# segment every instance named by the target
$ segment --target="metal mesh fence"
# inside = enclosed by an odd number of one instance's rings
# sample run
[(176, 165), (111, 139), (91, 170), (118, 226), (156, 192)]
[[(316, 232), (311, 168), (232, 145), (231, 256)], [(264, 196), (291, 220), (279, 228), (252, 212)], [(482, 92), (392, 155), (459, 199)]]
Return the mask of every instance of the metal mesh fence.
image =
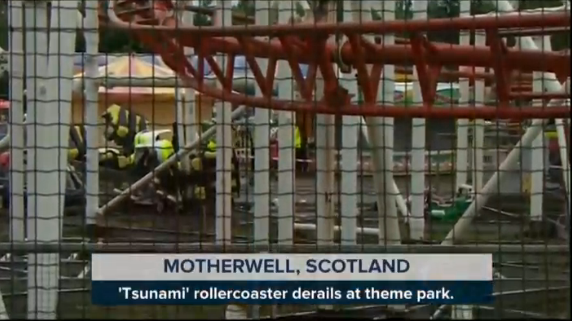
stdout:
[[(269, 1), (9, 1), (0, 2), (0, 62), (3, 74), (0, 83), (0, 155), (2, 214), (0, 233), (0, 315), (4, 318), (219, 318), (302, 317), (515, 318), (570, 318), (569, 115), (569, 1)], [(435, 253), (494, 253), (495, 303), (489, 306), (336, 307), (325, 311), (313, 306), (148, 306), (101, 308), (90, 304), (90, 254), (98, 252), (260, 253), (265, 252)], [(337, 24), (348, 28), (317, 27)], [(474, 17), (472, 24), (458, 17)], [(150, 30), (161, 24), (163, 32)]]

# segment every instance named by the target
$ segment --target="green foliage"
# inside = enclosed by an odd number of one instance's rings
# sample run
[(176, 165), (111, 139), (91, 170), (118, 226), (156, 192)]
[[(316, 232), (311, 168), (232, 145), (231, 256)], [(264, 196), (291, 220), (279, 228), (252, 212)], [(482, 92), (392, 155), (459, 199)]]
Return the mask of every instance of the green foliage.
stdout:
[[(207, 26), (211, 25), (211, 19), (209, 16), (202, 14), (198, 14), (194, 16), (194, 20), (193, 22), (194, 26)], [(209, 8), (213, 6), (212, 0), (200, 0), (199, 2), (199, 6), (204, 7), (209, 7)]]
[(105, 29), (100, 32), (100, 43), (99, 50), (100, 52), (109, 53), (133, 52), (138, 53), (150, 53), (150, 51), (143, 47), (132, 35), (127, 32), (122, 31), (112, 30)]
[[(125, 31), (102, 29), (100, 33), (100, 52), (108, 53), (117, 52), (134, 52), (143, 53), (148, 51), (138, 43), (132, 35)], [(459, 16), (460, 2), (466, 0), (438, 0), (436, 1), (429, 1), (428, 18), (446, 18)], [(8, 49), (8, 12), (7, 1), (0, 1), (0, 47)], [(519, 6), (524, 9), (530, 9), (542, 7), (551, 7), (561, 5), (561, 0), (519, 0)], [(401, 0), (396, 3), (396, 20), (411, 19), (413, 15), (411, 0)], [(471, 14), (480, 14), (494, 11), (495, 5), (492, 1), (484, 0), (471, 0)], [(553, 50), (561, 50), (570, 47), (570, 33), (566, 32), (553, 36)], [(458, 32), (451, 31), (449, 32), (430, 33), (429, 37), (433, 40), (454, 43), (458, 42)], [(253, 17), (255, 8), (253, 0), (240, 0), (234, 10)], [(195, 15), (194, 24), (198, 26), (211, 25), (211, 19), (207, 15)], [(85, 40), (80, 30), (76, 39), (76, 51), (81, 52), (85, 51)], [(297, 2), (295, 10), (298, 16), (303, 17), (305, 12), (301, 4)], [(200, 0), (199, 5), (205, 7), (213, 7), (213, 0)], [(373, 11), (372, 15), (375, 20), (382, 19), (381, 12)], [(341, 22), (343, 14), (343, 7), (339, 6), (338, 17)], [(107, 4), (104, 0), (103, 5)]]
[(239, 0), (237, 6), (232, 10), (238, 12), (247, 16), (251, 16), (251, 17), (255, 15), (255, 4), (253, 0)]
[(0, 99), (4, 100), (8, 100), (9, 98), (9, 76), (7, 72), (6, 73), (0, 74)]
[[(144, 53), (148, 53), (150, 52), (137, 41), (133, 35), (126, 31), (122, 30), (101, 28), (99, 32), (99, 52), (106, 53), (121, 53), (125, 52)], [(76, 52), (85, 52), (85, 39), (82, 31), (79, 28), (76, 38)], [(100, 4), (105, 7), (102, 9), (105, 10), (108, 3), (105, 1)]]
[(303, 6), (302, 6), (300, 2), (297, 2), (295, 6), (296, 14), (300, 17), (304, 17), (306, 13)]
[(8, 7), (7, 5), (8, 1), (0, 1), (0, 47), (6, 49), (8, 48)]
[[(152, 53), (148, 49), (144, 47), (130, 33), (119, 30), (101, 29), (100, 31), (99, 52), (104, 53), (123, 53), (127, 52), (140, 53)], [(85, 52), (85, 39), (82, 32), (79, 30), (76, 39), (76, 52)]]

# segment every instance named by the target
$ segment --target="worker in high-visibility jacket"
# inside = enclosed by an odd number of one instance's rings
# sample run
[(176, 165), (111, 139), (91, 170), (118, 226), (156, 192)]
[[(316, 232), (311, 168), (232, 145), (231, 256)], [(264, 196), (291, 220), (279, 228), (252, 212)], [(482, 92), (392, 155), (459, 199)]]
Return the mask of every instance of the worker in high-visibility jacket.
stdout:
[(295, 148), (296, 150), (301, 149), (302, 145), (302, 139), (298, 126), (295, 126), (294, 131), (294, 137), (295, 141), (294, 142)]
[[(137, 178), (143, 177), (172, 156), (175, 152), (174, 148), (171, 141), (167, 139), (158, 139), (158, 132), (151, 130), (143, 130), (135, 135), (134, 142), (134, 153), (130, 156), (133, 173)], [(165, 171), (159, 172), (155, 172), (155, 176), (154, 183), (171, 195), (177, 191), (177, 184), (174, 179), (177, 175), (176, 171), (177, 164)], [(136, 194), (140, 197), (153, 197), (153, 189), (147, 188)]]
[(68, 161), (84, 161), (87, 149), (85, 139), (86, 131), (84, 125), (71, 125), (69, 132), (69, 138)]
[[(85, 135), (85, 127), (82, 125), (71, 125), (69, 131), (69, 138), (68, 161), (84, 161), (85, 159), (86, 148)], [(27, 115), (25, 112), (24, 117), (24, 122), (26, 122)], [(23, 134), (26, 135), (26, 130)]]
[(208, 141), (207, 146), (206, 146), (208, 151), (212, 152), (216, 151), (216, 149), (217, 145), (215, 140), (212, 139)]
[(167, 139), (157, 139), (158, 132), (151, 130), (144, 130), (137, 133), (135, 136), (133, 144), (134, 148), (134, 152), (131, 156), (132, 160), (132, 164), (136, 166), (141, 173), (146, 173), (152, 170), (157, 166), (165, 161), (176, 152), (171, 141)]
[[(212, 139), (208, 142), (205, 150), (201, 150), (197, 153), (191, 156), (191, 176), (190, 180), (195, 184), (195, 198), (202, 200), (214, 200), (216, 193), (216, 162), (217, 152), (216, 154), (217, 145), (215, 140)], [(232, 191), (235, 195), (240, 193), (240, 185), (239, 162), (233, 149), (231, 164), (231, 187)]]
[(107, 110), (101, 115), (105, 122), (106, 127), (105, 130), (105, 136), (108, 141), (112, 141), (123, 149), (124, 155), (131, 155), (134, 151), (134, 139), (136, 134), (148, 128), (148, 122), (144, 116), (131, 112), (127, 109), (115, 104), (114, 104), (105, 109)]
[[(71, 125), (69, 132), (69, 139), (68, 160), (73, 161), (84, 162), (87, 153), (86, 136), (86, 130), (84, 125)], [(123, 155), (120, 149), (111, 147), (102, 147), (98, 148), (99, 160), (100, 166), (113, 169), (124, 169), (130, 164), (128, 156)]]
[(305, 171), (307, 170), (307, 148), (306, 144), (302, 144), (302, 136), (301, 134), (298, 126), (294, 126), (294, 145), (296, 157), (296, 167), (298, 170)]
[[(548, 157), (550, 165), (561, 166), (562, 162), (561, 160), (559, 139), (555, 120), (551, 119), (547, 124), (544, 132), (544, 136), (547, 142), (548, 152)], [(564, 127), (566, 132), (566, 125), (565, 127)]]
[(110, 147), (103, 147), (99, 148), (98, 147), (99, 161), (100, 166), (111, 169), (119, 170), (123, 170), (129, 168), (133, 165), (133, 155), (125, 155), (121, 149)]

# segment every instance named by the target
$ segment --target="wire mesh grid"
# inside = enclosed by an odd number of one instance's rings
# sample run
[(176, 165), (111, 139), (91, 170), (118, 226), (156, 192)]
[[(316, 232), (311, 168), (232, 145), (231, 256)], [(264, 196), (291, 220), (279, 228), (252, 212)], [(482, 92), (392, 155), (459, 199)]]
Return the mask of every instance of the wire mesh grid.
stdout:
[[(0, 3), (0, 62), (2, 69), (0, 115), (3, 219), (0, 246), (0, 316), (12, 318), (163, 318), (330, 317), (491, 318), (569, 318), (569, 146), (569, 94), (569, 12), (567, 1), (347, 1), (85, 1), (28, 2), (11, 0)], [(98, 252), (223, 253), (268, 252), (432, 253), (494, 253), (495, 265), (495, 304), (487, 306), (336, 307), (325, 312), (312, 306), (247, 307), (239, 306), (148, 306), (105, 308), (90, 305), (90, 254)], [(455, 18), (487, 14), (501, 23), (461, 29)], [(370, 35), (372, 21), (426, 21), (425, 27), (379, 27), (379, 36)], [(317, 23), (355, 22), (353, 29), (295, 29)], [(567, 14), (568, 24), (557, 28), (557, 16)], [(154, 24), (176, 31), (152, 33)], [(528, 19), (544, 7), (544, 18)], [(278, 23), (287, 27), (274, 30), (264, 26)], [(143, 177), (150, 178), (143, 184), (131, 185)], [(230, 24), (247, 32), (230, 31)], [(265, 103), (250, 97), (264, 97)]]

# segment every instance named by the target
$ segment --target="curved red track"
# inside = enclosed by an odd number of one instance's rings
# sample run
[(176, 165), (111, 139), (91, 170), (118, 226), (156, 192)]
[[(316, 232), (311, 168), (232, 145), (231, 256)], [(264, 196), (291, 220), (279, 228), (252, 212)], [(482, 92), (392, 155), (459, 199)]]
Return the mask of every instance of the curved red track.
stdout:
[[(111, 2), (113, 9), (105, 19), (113, 27), (129, 30), (147, 46), (162, 56), (164, 62), (178, 74), (188, 86), (206, 95), (236, 104), (279, 110), (332, 114), (396, 117), (445, 118), (508, 118), (515, 119), (538, 118), (570, 118), (570, 106), (555, 106), (548, 108), (518, 108), (510, 105), (514, 98), (525, 98), (565, 99), (570, 97), (569, 93), (543, 94), (529, 94), (513, 91), (512, 77), (513, 71), (525, 72), (540, 71), (553, 72), (561, 82), (570, 76), (570, 55), (553, 52), (529, 51), (507, 48), (498, 31), (506, 29), (570, 28), (570, 12), (492, 17), (441, 19), (425, 21), (404, 21), (353, 23), (311, 23), (294, 25), (202, 27), (185, 26), (174, 18), (174, 5), (170, 0), (154, 1), (152, 7), (148, 1), (124, 0)], [(433, 108), (437, 83), (444, 66), (488, 67), (493, 73), (498, 101), (497, 107), (481, 106), (458, 106)], [(385, 64), (400, 65), (412, 65), (417, 69), (424, 102), (423, 107), (405, 108), (379, 104), (376, 90)], [(488, 46), (481, 47), (431, 43), (421, 33), (439, 30), (486, 30)], [(244, 55), (264, 97), (253, 97), (231, 92), (232, 88), (233, 63), (235, 55)], [(304, 101), (285, 101), (273, 97), (274, 73), (278, 59), (288, 61), (295, 81)], [(350, 65), (355, 68), (364, 99), (364, 104), (352, 105), (345, 89), (339, 85), (335, 72), (336, 63)], [(405, 31), (413, 35), (408, 41), (392, 45), (372, 44), (361, 36), (365, 33), (393, 33)], [(222, 85), (222, 90), (203, 82), (204, 66), (203, 60), (207, 62)], [(324, 79), (324, 100), (315, 103), (313, 93), (318, 70)], [(184, 47), (193, 47), (200, 65), (195, 69), (184, 55)], [(212, 56), (222, 52), (229, 56), (227, 66), (220, 66)], [(328, 40), (333, 33), (344, 34), (347, 40), (339, 45)], [(268, 59), (268, 70), (262, 70), (256, 61), (257, 57)], [(303, 79), (300, 67), (302, 63), (309, 65), (309, 75)], [(258, 40), (255, 36), (272, 37), (269, 41)], [(366, 64), (373, 65), (369, 73)], [(311, 35), (303, 38), (297, 35)]]

